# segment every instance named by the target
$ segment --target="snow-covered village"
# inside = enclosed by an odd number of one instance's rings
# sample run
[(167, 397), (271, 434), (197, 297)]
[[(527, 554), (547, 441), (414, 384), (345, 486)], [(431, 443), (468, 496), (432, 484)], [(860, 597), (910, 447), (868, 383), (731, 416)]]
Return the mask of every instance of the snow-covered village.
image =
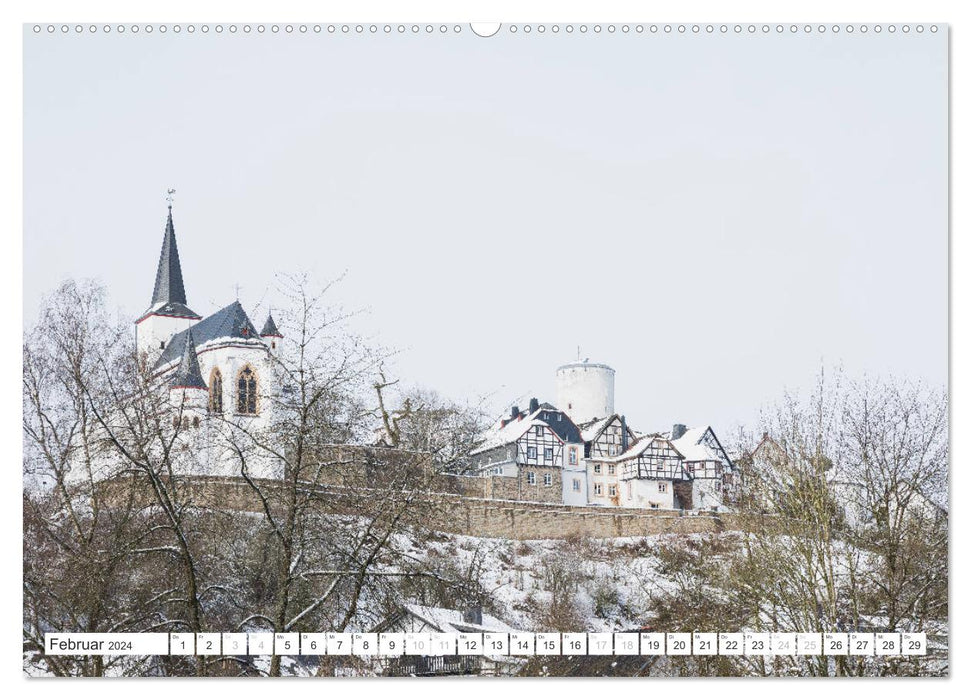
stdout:
[[(490, 415), (428, 389), (402, 390), (386, 370), (385, 357), (350, 341), (306, 278), (285, 278), (286, 304), (252, 317), (237, 298), (203, 317), (188, 294), (171, 201), (162, 225), (160, 258), (142, 261), (150, 303), (135, 320), (113, 318), (104, 286), (69, 280), (51, 295), (24, 345), (25, 573), (24, 668), (29, 675), (366, 675), (937, 675), (947, 673), (947, 397), (915, 385), (873, 382), (839, 384), (822, 372), (811, 396), (783, 397), (760, 425), (728, 433), (709, 424), (641, 426), (614, 399), (622, 374), (606, 363), (583, 358), (550, 368), (556, 390)], [(317, 656), (54, 657), (41, 654), (45, 631), (70, 631), (454, 633), (712, 631), (926, 631), (929, 654), (919, 657), (744, 657), (432, 655), (387, 658)]]

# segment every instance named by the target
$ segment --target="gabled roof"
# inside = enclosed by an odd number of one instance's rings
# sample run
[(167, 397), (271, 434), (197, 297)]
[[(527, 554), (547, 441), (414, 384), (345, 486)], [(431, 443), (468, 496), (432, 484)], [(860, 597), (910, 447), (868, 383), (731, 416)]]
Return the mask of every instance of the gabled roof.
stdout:
[(262, 336), (273, 336), (282, 338), (282, 335), (278, 329), (274, 321), (271, 313), (269, 313), (260, 334)]
[(171, 363), (179, 357), (185, 341), (185, 337), (190, 330), (197, 347), (218, 339), (237, 339), (251, 341), (263, 345), (254, 326), (238, 300), (195, 324), (188, 329), (173, 336), (156, 363), (156, 367), (161, 367)]
[[(711, 427), (706, 425), (687, 429), (683, 435), (677, 439), (671, 441), (673, 446), (683, 455), (686, 461), (726, 461), (731, 466), (731, 461)], [(705, 439), (710, 434), (710, 440), (714, 442), (715, 447), (710, 446)], [(669, 437), (670, 433), (665, 435)]]
[(159, 261), (151, 305), (151, 313), (159, 315), (173, 315), (199, 317), (187, 307), (187, 303), (173, 221), (171, 206), (169, 206), (165, 231)]
[[(472, 454), (478, 454), (498, 447), (516, 442), (532, 428), (537, 425), (542, 425), (550, 429), (562, 442), (579, 443), (582, 439), (580, 430), (567, 414), (548, 403), (544, 403), (531, 413), (519, 412), (519, 417), (510, 420), (507, 416), (498, 422), (491, 428), (484, 441)], [(549, 416), (545, 420), (542, 416)]]
[(611, 415), (606, 417), (597, 419), (580, 424), (582, 439), (586, 442), (593, 442), (603, 432), (615, 416)]
[(461, 611), (450, 609), (406, 604), (402, 607), (406, 612), (423, 621), (433, 628), (445, 633), (474, 632), (515, 632), (516, 630), (501, 620), (483, 612), (481, 624), (474, 623), (465, 621)]
[(185, 334), (183, 345), (182, 358), (176, 370), (170, 378), (169, 385), (171, 389), (196, 389), (209, 390), (203, 379), (191, 330), (190, 328)]
[(472, 454), (484, 452), (498, 447), (516, 442), (532, 428), (537, 425), (548, 426), (544, 421), (525, 418), (510, 421), (501, 427), (497, 423), (489, 432), (484, 441)]
[(661, 435), (654, 434), (641, 436), (634, 440), (625, 452), (614, 456), (597, 458), (597, 462), (621, 462), (641, 456), (651, 445), (659, 441), (664, 442), (678, 453), (683, 459), (683, 455), (677, 448), (672, 441)]
[[(581, 434), (584, 442), (594, 442), (614, 420), (618, 420), (625, 424), (625, 422), (619, 414), (615, 413), (605, 417), (589, 421), (580, 425)], [(632, 439), (636, 439), (636, 434), (627, 424), (627, 430)]]

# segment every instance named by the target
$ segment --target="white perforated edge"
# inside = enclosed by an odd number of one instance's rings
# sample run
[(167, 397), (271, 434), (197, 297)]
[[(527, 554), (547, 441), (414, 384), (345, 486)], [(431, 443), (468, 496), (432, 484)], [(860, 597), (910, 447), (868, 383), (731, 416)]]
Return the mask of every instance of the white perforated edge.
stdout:
[[(609, 36), (619, 34), (723, 34), (731, 35), (804, 34), (854, 34), (859, 35), (887, 33), (921, 34), (926, 32), (937, 33), (943, 26), (934, 24), (782, 24), (757, 23), (733, 24), (555, 24), (502, 24), (495, 34), (503, 33), (523, 35), (538, 34), (577, 34)], [(164, 34), (168, 33), (246, 35), (277, 34), (326, 34), (359, 35), (427, 34), (449, 35), (462, 34), (466, 25), (454, 24), (231, 24), (34, 24), (31, 31), (35, 34)], [(477, 32), (471, 25), (469, 33), (475, 36), (488, 36)]]

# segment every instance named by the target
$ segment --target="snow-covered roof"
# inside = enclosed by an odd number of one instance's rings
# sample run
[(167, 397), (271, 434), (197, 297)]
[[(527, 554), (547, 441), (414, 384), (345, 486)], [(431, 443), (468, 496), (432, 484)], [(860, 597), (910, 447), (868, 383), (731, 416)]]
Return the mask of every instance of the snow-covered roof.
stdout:
[(472, 454), (482, 453), (517, 441), (536, 425), (541, 425), (549, 428), (561, 443), (571, 443), (583, 441), (580, 430), (567, 414), (548, 403), (537, 404), (535, 409), (529, 413), (520, 412), (516, 418), (505, 416), (494, 424), (487, 433), (483, 442)]
[(445, 633), (474, 632), (516, 632), (516, 630), (498, 618), (483, 612), (481, 616), (482, 623), (478, 624), (465, 621), (461, 611), (444, 608), (422, 606), (413, 604), (406, 604), (402, 607), (410, 614), (422, 620), (439, 631)]
[(534, 426), (539, 425), (549, 427), (545, 421), (534, 418), (525, 417), (517, 420), (513, 420), (503, 426), (499, 423), (495, 424), (486, 437), (484, 441), (472, 454), (480, 453), (508, 444), (516, 442)]
[(705, 425), (698, 427), (687, 429), (685, 433), (677, 439), (671, 441), (673, 446), (683, 455), (686, 461), (721, 461), (721, 456), (718, 454), (702, 441), (710, 426)]
[(590, 442), (596, 439), (612, 420), (617, 415), (615, 414), (606, 417), (587, 422), (579, 426), (581, 430), (581, 435), (584, 442)]
[[(651, 434), (638, 437), (632, 442), (626, 451), (618, 455), (596, 459), (597, 461), (608, 462), (620, 462), (632, 459), (641, 455), (653, 444), (658, 441), (662, 441), (667, 443), (673, 447), (673, 443), (663, 436), (656, 434)], [(680, 452), (675, 448), (676, 451)]]

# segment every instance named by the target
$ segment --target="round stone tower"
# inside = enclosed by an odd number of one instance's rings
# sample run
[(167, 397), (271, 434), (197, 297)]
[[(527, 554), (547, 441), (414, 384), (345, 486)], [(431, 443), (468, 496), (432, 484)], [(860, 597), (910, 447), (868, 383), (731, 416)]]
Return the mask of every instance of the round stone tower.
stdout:
[(602, 418), (614, 413), (614, 384), (615, 370), (606, 364), (594, 363), (585, 360), (581, 362), (570, 363), (559, 367), (556, 371), (556, 406), (567, 413), (575, 423), (583, 423), (598, 418)]

